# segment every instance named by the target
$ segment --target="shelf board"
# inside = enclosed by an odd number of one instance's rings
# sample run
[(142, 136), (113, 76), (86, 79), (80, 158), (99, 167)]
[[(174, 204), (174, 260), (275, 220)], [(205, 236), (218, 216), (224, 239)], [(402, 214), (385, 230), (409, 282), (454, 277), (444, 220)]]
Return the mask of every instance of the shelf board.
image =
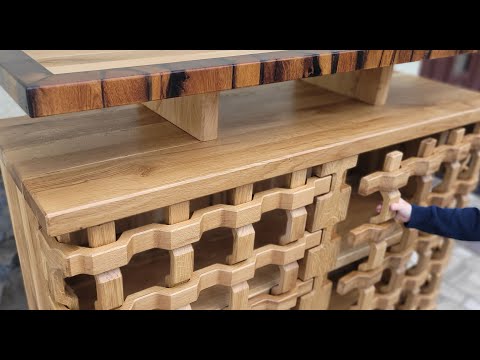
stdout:
[(220, 131), (219, 139), (207, 142), (198, 141), (143, 106), (132, 105), (128, 107), (51, 117), (42, 121), (20, 119), (21, 126), (11, 121), (1, 129), (0, 146), (4, 163), (47, 232), (54, 236), (126, 217), (290, 172), (473, 123), (480, 118), (480, 94), (475, 92), (416, 77), (394, 74), (389, 98), (385, 106), (371, 106), (302, 82), (286, 82), (269, 86), (236, 90), (221, 95)]

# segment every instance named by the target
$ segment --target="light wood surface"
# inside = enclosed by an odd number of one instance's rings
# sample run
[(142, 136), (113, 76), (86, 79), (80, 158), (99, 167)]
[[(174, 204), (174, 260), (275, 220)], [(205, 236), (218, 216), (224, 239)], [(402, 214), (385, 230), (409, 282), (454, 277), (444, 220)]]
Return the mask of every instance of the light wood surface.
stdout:
[(208, 94), (201, 94), (184, 97), (144, 103), (144, 105), (161, 116), (197, 139), (203, 141), (213, 140), (217, 138), (218, 132), (219, 100), (219, 93), (210, 93)]
[(361, 70), (353, 72), (334, 74), (334, 75), (319, 77), (303, 80), (307, 82), (340, 94), (355, 98), (373, 105), (384, 105), (388, 97), (390, 81), (393, 73), (393, 66), (389, 66), (375, 69)]
[(387, 226), (369, 225), (369, 220), (372, 214), (374, 214), (376, 206), (379, 202), (379, 197), (373, 196), (364, 197), (359, 195), (354, 192), (351, 197), (347, 217), (345, 221), (339, 223), (337, 227), (337, 233), (340, 238), (336, 241), (340, 241), (340, 252), (336, 260), (335, 269), (339, 268), (368, 256), (370, 252), (370, 246), (367, 242), (377, 237), (386, 238), (385, 242), (389, 247), (400, 242), (402, 233), (402, 229), (400, 225)]
[[(261, 220), (262, 211), (269, 212), (276, 208), (287, 210), (292, 206), (292, 199), (302, 198), (304, 204), (312, 203), (315, 193), (315, 187), (311, 184), (318, 184), (318, 194), (323, 194), (329, 191), (329, 182), (323, 179), (311, 178), (311, 181), (304, 186), (296, 189), (273, 189), (258, 193), (255, 199), (248, 203), (239, 205), (235, 207), (228, 205), (215, 205), (196, 211), (190, 220), (172, 225), (158, 224), (150, 224), (123, 232), (116, 242), (97, 248), (87, 248), (79, 246), (59, 243), (55, 240), (48, 237), (45, 243), (45, 251), (50, 257), (52, 267), (62, 269), (67, 277), (82, 274), (89, 274), (94, 275), (127, 265), (133, 256), (154, 248), (168, 250), (173, 250), (190, 244), (197, 243), (208, 231), (220, 228), (227, 228), (238, 229)], [(303, 191), (309, 187), (313, 188), (310, 194)], [(303, 237), (308, 237), (304, 231)], [(290, 198), (290, 202), (284, 200)], [(298, 245), (298, 240), (294, 244)]]
[(21, 214), (20, 205), (18, 197), (18, 190), (10, 175), (2, 163), (1, 165), (0, 163), (2, 176), (9, 208), (11, 221), (15, 239), (21, 267), (24, 287), (29, 309), (34, 310), (39, 308), (37, 302), (39, 297), (37, 293), (36, 287), (34, 277), (37, 276), (35, 263), (29, 262), (29, 254), (32, 250), (28, 248), (28, 244), (26, 240)]
[[(320, 227), (327, 226), (317, 234), (308, 234), (287, 246), (270, 245), (270, 233), (257, 232), (263, 245), (253, 253), (253, 258), (230, 267), (221, 265), (232, 247), (224, 237), (215, 235), (212, 242), (203, 239), (195, 244), (195, 251), (200, 257), (196, 263), (197, 269), (188, 285), (177, 284), (170, 290), (166, 288), (162, 273), (169, 265), (161, 256), (158, 262), (147, 260), (146, 242), (142, 240), (125, 254), (111, 252), (123, 248), (123, 243), (108, 244), (89, 250), (72, 245), (60, 244), (50, 237), (43, 238), (43, 228), (39, 226), (23, 199), (19, 198), (21, 203), (20, 216), (29, 218), (23, 225), (34, 247), (32, 264), (41, 265), (35, 274), (40, 276), (41, 308), (91, 308), (96, 297), (95, 307), (99, 309), (124, 308), (187, 308), (191, 302), (207, 302), (206, 308), (222, 308), (239, 309), (256, 308), (273, 309), (292, 308), (307, 309), (327, 307), (331, 283), (322, 276), (336, 265), (327, 258), (336, 256), (336, 251), (331, 251), (324, 245), (339, 244), (339, 239), (331, 239), (334, 220), (327, 217), (320, 222)], [(377, 224), (364, 223), (348, 231), (348, 244), (353, 245), (381, 241), (385, 248), (390, 245), (389, 253), (380, 255), (367, 269), (359, 264), (357, 269), (342, 277), (335, 288), (337, 292), (344, 295), (357, 289), (357, 304), (350, 309), (392, 309), (396, 306), (407, 309), (420, 309), (433, 307), (440, 282), (440, 273), (446, 262), (450, 243), (419, 237), (416, 250), (420, 257), (417, 265), (405, 274), (406, 264), (418, 239), (417, 231), (405, 230), (402, 237), (389, 229), (394, 222)], [(345, 186), (345, 169), (356, 165), (356, 156), (278, 178), (286, 187), (295, 187), (281, 191), (297, 195), (297, 199), (288, 196), (274, 204), (267, 200), (269, 194), (279, 194), (279, 188), (255, 194), (252, 201), (252, 185), (230, 190), (230, 201), (238, 208), (262, 198), (262, 209), (267, 212), (273, 207), (296, 209), (305, 205), (304, 201), (313, 202), (312, 194), (301, 201), (303, 190), (314, 188), (319, 200)], [(454, 162), (464, 155), (465, 140), (471, 143), (470, 151), (476, 152), (478, 133), (465, 135), (464, 129), (451, 130), (448, 143), (428, 151), (430, 139), (420, 142), (419, 154), (424, 162), (423, 170), (414, 176), (421, 177), (434, 169), (425, 165), (442, 153), (442, 162)], [(296, 292), (294, 279), (306, 276), (298, 272), (297, 262), (303, 257), (317, 268), (313, 278), (314, 287), (309, 286), (305, 292)], [(268, 288), (261, 282), (250, 292), (250, 281), (256, 277), (259, 269), (266, 268), (269, 263), (278, 267), (277, 283)], [(94, 275), (93, 287), (86, 282), (69, 283), (76, 293), (63, 283), (63, 276), (79, 274), (71, 271), (82, 266), (84, 271)], [(168, 221), (189, 221), (188, 201), (167, 207)], [(419, 159), (412, 157), (400, 163), (400, 156), (392, 156), (388, 153), (383, 170), (394, 170)], [(368, 219), (368, 211), (360, 210), (355, 204), (361, 197), (357, 196), (350, 209), (357, 208), (357, 212), (350, 213), (345, 224), (357, 224), (358, 214)], [(112, 241), (113, 228), (107, 225), (93, 227), (90, 232), (98, 238), (101, 232), (106, 240)], [(221, 203), (202, 210), (207, 213), (227, 199), (225, 192), (214, 197)], [(251, 222), (256, 220), (249, 216), (243, 216), (240, 222), (233, 217), (228, 221), (239, 226), (245, 221)], [(214, 303), (216, 291), (222, 289), (220, 304)], [(115, 256), (129, 261), (126, 267), (115, 261)], [(222, 230), (221, 218), (213, 221), (217, 230)], [(361, 201), (361, 206), (375, 208), (371, 201)], [(400, 240), (399, 246), (391, 246), (390, 237)], [(467, 163), (466, 173), (478, 166), (474, 163)], [(273, 218), (278, 222), (289, 222), (286, 216)], [(371, 258), (377, 249), (371, 247), (368, 254)], [(406, 301), (400, 300), (403, 291), (407, 292)], [(110, 259), (102, 258), (106, 253), (114, 254)], [(310, 255), (323, 261), (309, 261)], [(392, 271), (383, 281), (386, 269)], [(316, 182), (322, 184), (321, 191), (317, 190)], [(141, 234), (145, 229), (139, 228), (134, 231)], [(253, 307), (261, 298), (260, 307)], [(125, 285), (126, 304), (123, 304)], [(349, 254), (348, 262), (355, 261)], [(206, 290), (203, 300), (199, 295)], [(344, 216), (335, 216), (337, 222)], [(137, 259), (129, 260), (132, 253)], [(90, 296), (83, 292), (89, 289)], [(270, 181), (272, 187), (277, 181)], [(391, 171), (383, 171), (384, 176)]]
[[(100, 273), (95, 274), (96, 300), (94, 304), (96, 310), (108, 310), (116, 308), (123, 304), (124, 298), (123, 278), (122, 273), (119, 268), (113, 268), (113, 269)], [(116, 239), (115, 224), (113, 221), (104, 224), (88, 228), (87, 231), (88, 243), (91, 248), (96, 248), (115, 243)]]
[[(272, 288), (279, 283), (279, 266), (289, 264), (302, 257), (306, 249), (318, 245), (320, 241), (320, 236), (306, 233), (304, 238), (286, 246), (270, 245), (263, 246), (255, 251), (254, 256), (245, 261), (231, 266), (225, 266), (225, 255), (231, 251), (230, 245), (223, 236), (216, 236), (211, 232), (195, 246), (195, 266), (197, 270), (193, 274), (189, 282), (177, 285), (172, 289), (165, 288), (165, 275), (168, 271), (168, 254), (155, 249), (155, 253), (145, 252), (136, 256), (125, 266), (121, 267), (124, 283), (124, 289), (127, 303), (121, 308), (129, 308), (133, 306), (137, 308), (173, 308), (182, 307), (191, 302), (202, 301), (204, 291), (218, 293), (213, 287), (220, 289), (217, 285), (229, 286), (248, 279), (251, 296), (255, 296)], [(95, 287), (91, 275), (82, 281), (70, 284), (80, 298), (87, 299), (82, 302), (81, 308), (92, 308), (95, 294)], [(54, 257), (59, 255), (46, 250), (45, 255), (50, 266), (56, 267)], [(273, 278), (263, 273), (273, 266), (276, 270)], [(101, 260), (103, 269), (119, 266), (111, 262), (110, 266)], [(218, 301), (207, 296), (207, 302), (218, 304)], [(150, 300), (155, 298), (161, 302), (154, 306)], [(55, 244), (50, 239), (44, 239), (45, 244)], [(269, 234), (259, 234), (260, 238), (267, 239)], [(104, 249), (90, 249), (100, 254)], [(218, 295), (225, 296), (225, 291), (220, 291)], [(197, 304), (193, 303), (191, 308), (198, 308)], [(196, 299), (197, 292), (201, 295)]]
[(87, 230), (88, 242), (90, 247), (97, 247), (105, 245), (116, 241), (115, 224), (114, 222), (108, 222), (110, 223), (103, 224), (93, 227), (89, 227)]
[[(379, 194), (385, 207), (400, 197), (400, 190), (424, 203), (464, 204), (467, 193), (476, 187), (480, 165), (480, 126), (461, 127), (479, 121), (480, 95), (468, 91), (405, 76), (393, 76), (392, 96), (383, 107), (372, 107), (349, 97), (370, 92), (358, 79), (350, 83), (358, 88), (346, 97), (304, 82), (277, 84), (260, 92), (257, 88), (220, 95), (228, 108), (220, 111), (220, 119), (224, 119), (219, 139), (203, 144), (167, 122), (159, 114), (137, 106), (86, 116), (63, 116), (39, 124), (27, 119), (9, 120), (0, 131), (0, 153), (9, 188), (15, 193), (13, 216), (23, 231), (17, 231), (23, 249), (21, 254), (33, 307), (59, 309), (324, 309), (329, 306), (332, 290), (345, 297), (354, 292), (356, 304), (350, 304), (349, 309), (432, 309), (452, 243), (400, 227), (388, 210), (372, 217)], [(372, 102), (384, 101), (385, 80), (379, 70)], [(432, 176), (442, 165), (446, 168), (440, 184), (431, 190)], [(418, 264), (407, 270), (406, 264), (414, 250), (419, 254)], [(437, 147), (433, 139), (420, 139), (445, 130)], [(380, 148), (376, 155), (363, 154), (357, 166), (358, 153)], [(107, 101), (124, 101), (113, 92)], [(73, 122), (84, 118), (91, 126)], [(155, 138), (149, 133), (156, 130), (162, 136)]]
[(276, 52), (281, 50), (24, 50), (26, 54), (31, 57), (54, 74), (73, 73), (77, 72), (132, 67), (146, 65), (174, 63), (184, 61), (189, 61), (236, 56)]
[(116, 109), (100, 114), (93, 112), (86, 117), (90, 127), (79, 121), (83, 114), (76, 114), (71, 118), (61, 116), (30, 125), (27, 134), (15, 125), (4, 128), (0, 136), (2, 155), (9, 170), (42, 224), (51, 235), (59, 235), (85, 227), (99, 224), (260, 180), (267, 176), (272, 177), (395, 143), (423, 136), (476, 121), (480, 112), (480, 94), (414, 77), (395, 74), (389, 99), (384, 107), (373, 107), (323, 90), (309, 84), (283, 83), (260, 89), (248, 89), (225, 94), (220, 116), (220, 138), (209, 143), (200, 143), (147, 109), (140, 109), (133, 106), (123, 110)]
[(123, 281), (122, 274), (120, 269), (115, 269), (95, 276), (97, 299), (95, 305), (96, 309), (101, 310), (107, 310), (116, 308), (122, 305), (124, 298)]

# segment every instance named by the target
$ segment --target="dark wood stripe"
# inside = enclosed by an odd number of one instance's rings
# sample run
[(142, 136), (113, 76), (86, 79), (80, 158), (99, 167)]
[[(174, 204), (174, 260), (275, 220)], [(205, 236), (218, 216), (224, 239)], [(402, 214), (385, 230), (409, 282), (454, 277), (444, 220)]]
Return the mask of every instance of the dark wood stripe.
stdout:
[(365, 59), (368, 55), (368, 50), (363, 51), (365, 52), (359, 52), (357, 55), (355, 70), (359, 70), (364, 68)]
[(312, 60), (313, 70), (310, 76), (318, 76), (322, 75), (322, 70), (320, 64), (320, 57), (318, 56), (313, 56)]
[(171, 73), (167, 84), (166, 94), (167, 98), (178, 97), (182, 95), (184, 91), (184, 85), (188, 79), (188, 74), (184, 71), (180, 72)]
[(445, 57), (477, 50), (298, 50), (286, 50), (275, 52), (163, 64), (55, 75), (21, 51), (0, 51), (0, 83), (21, 107), (33, 117), (38, 117), (162, 99), (273, 83), (304, 78), (385, 66), (424, 59)]
[(331, 74), (335, 74), (337, 71), (338, 63), (339, 59), (339, 55), (338, 53), (334, 53), (332, 54), (331, 67)]

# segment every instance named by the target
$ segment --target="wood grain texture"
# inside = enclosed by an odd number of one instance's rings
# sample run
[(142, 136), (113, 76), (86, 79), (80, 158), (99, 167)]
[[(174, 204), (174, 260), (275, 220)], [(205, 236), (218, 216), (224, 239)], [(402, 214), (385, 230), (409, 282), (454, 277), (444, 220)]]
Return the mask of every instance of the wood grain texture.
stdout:
[(145, 65), (164, 64), (177, 62), (247, 55), (262, 53), (275, 52), (280, 50), (25, 50), (25, 53), (37, 61), (54, 74), (68, 73), (131, 67)]
[(52, 300), (52, 298), (49, 292), (49, 282), (50, 272), (46, 265), (46, 260), (44, 255), (40, 249), (40, 245), (37, 234), (41, 228), (38, 224), (33, 213), (24, 200), (21, 193), (17, 190), (17, 194), (18, 202), (20, 206), (21, 220), (22, 225), (23, 225), (25, 238), (23, 240), (28, 250), (27, 257), (33, 272), (33, 277), (35, 288), (35, 293), (38, 309), (48, 309)]
[(297, 209), (287, 211), (287, 223), (286, 227), (285, 232), (281, 237), (279, 241), (280, 245), (284, 245), (297, 240), (303, 236), (305, 229), (307, 218), (307, 212), (304, 206)]
[(88, 242), (90, 247), (98, 247), (115, 242), (116, 241), (115, 228), (115, 224), (113, 221), (107, 223), (96, 226), (90, 227), (87, 230)]
[[(261, 220), (262, 212), (268, 212), (278, 208), (286, 210), (296, 203), (301, 203), (305, 205), (312, 202), (314, 198), (315, 191), (305, 191), (307, 186), (317, 184), (319, 189), (318, 193), (323, 194), (329, 191), (331, 185), (323, 179), (313, 179), (306, 186), (295, 191), (282, 189), (274, 189), (259, 193), (257, 197), (249, 203), (239, 205), (235, 207), (228, 205), (214, 205), (196, 211), (190, 220), (173, 225), (159, 224), (150, 224), (123, 232), (119, 239), (113, 243), (97, 249), (59, 243), (47, 236), (46, 252), (51, 255), (51, 267), (61, 269), (69, 277), (84, 273), (94, 275), (127, 265), (134, 255), (152, 249), (174, 250), (199, 241), (210, 230), (221, 228), (231, 228), (235, 229), (248, 226)], [(302, 238), (292, 243), (299, 246), (311, 238), (304, 233)], [(218, 263), (224, 263), (225, 259), (221, 259)], [(315, 189), (314, 185), (311, 190)]]
[(124, 300), (123, 285), (122, 275), (120, 269), (115, 269), (95, 276), (96, 287), (97, 291), (97, 301), (95, 305), (97, 310), (108, 310), (116, 308), (122, 305)]
[(177, 285), (185, 282), (189, 280), (193, 272), (194, 262), (194, 251), (192, 245), (186, 245), (186, 246), (169, 251), (170, 257), (170, 273), (166, 276), (165, 280), (167, 287), (173, 287)]
[[(253, 257), (241, 263), (231, 266), (216, 264), (194, 272), (192, 279), (188, 282), (172, 289), (163, 288), (159, 286), (155, 286), (127, 297), (121, 309), (169, 309), (182, 307), (197, 300), (199, 293), (215, 285), (220, 285), (232, 287), (245, 281), (254, 278), (260, 269), (270, 264), (281, 265), (285, 265), (301, 258), (305, 250), (305, 241), (284, 246), (271, 245), (255, 250)], [(234, 301), (244, 299), (244, 295), (240, 291), (246, 284), (236, 289), (239, 290), (239, 298)], [(242, 307), (243, 302), (240, 303)]]
[(381, 105), (385, 104), (388, 95), (390, 82), (393, 71), (393, 66), (386, 66), (386, 67), (342, 73), (338, 73), (333, 75), (306, 79), (304, 80), (311, 84), (316, 85), (334, 92), (360, 100), (373, 105)]
[(207, 141), (216, 139), (218, 135), (219, 99), (218, 93), (209, 93), (165, 100), (148, 102), (144, 103), (144, 105), (161, 116), (197, 139), (203, 141)]
[[(223, 95), (220, 117), (220, 139), (205, 143), (199, 142), (145, 108), (112, 109), (105, 114), (89, 113), (83, 125), (78, 121), (66, 121), (70, 116), (60, 116), (29, 124), (4, 126), (0, 135), (1, 153), (8, 169), (41, 223), (51, 235), (58, 235), (159, 208), (268, 178), (296, 171), (371, 150), (476, 122), (480, 113), (480, 95), (474, 92), (410, 76), (394, 75), (389, 99), (383, 107), (374, 107), (324, 90), (308, 84), (284, 83), (261, 89), (247, 89)], [(55, 132), (49, 131), (49, 120), (55, 127)], [(75, 114), (73, 119), (82, 119), (84, 114)]]
[(169, 224), (174, 224), (183, 221), (188, 220), (190, 216), (190, 202), (186, 201), (184, 202), (172, 205), (168, 207), (167, 206), (166, 219), (166, 223)]
[(28, 244), (26, 240), (23, 226), (19, 200), (18, 195), (18, 189), (7, 171), (1, 163), (2, 175), (9, 208), (11, 221), (12, 225), (21, 267), (25, 292), (29, 309), (32, 310), (38, 309), (35, 280), (34, 277), (37, 270), (34, 264), (29, 261), (29, 253)]
[[(299, 300), (303, 297), (308, 296), (311, 292), (313, 285), (313, 281), (311, 280), (304, 282), (297, 280), (295, 284), (291, 290), (280, 295), (276, 295), (264, 293), (250, 299), (249, 302), (250, 309), (255, 310), (286, 310), (294, 308)], [(301, 310), (302, 309), (306, 310), (311, 308), (312, 304), (310, 300), (309, 304), (302, 302)]]
[[(238, 228), (232, 229), (233, 241), (233, 247), (232, 254), (228, 255), (226, 261), (229, 264), (235, 264), (252, 256), (254, 250), (255, 230), (251, 224), (249, 224)], [(227, 193), (227, 198), (228, 204), (235, 205), (243, 204), (252, 201), (253, 193), (253, 184), (248, 184), (229, 190)]]
[(87, 50), (51, 51), (39, 50), (33, 51), (5, 50), (0, 52), (0, 84), (31, 117), (37, 117), (137, 103), (273, 83), (311, 77), (394, 65), (400, 63), (451, 56), (476, 50), (286, 50), (281, 51), (255, 50), (234, 50), (212, 51), (194, 50), (172, 51), (95, 51)]
[[(169, 251), (170, 263), (170, 273), (165, 277), (165, 282), (168, 287), (172, 287), (185, 282), (189, 280), (193, 272), (194, 264), (194, 248), (189, 244)], [(170, 225), (185, 221), (190, 218), (190, 204), (189, 200), (184, 202), (175, 204), (167, 207), (166, 216), (166, 223)]]
[[(133, 270), (129, 265), (122, 268), (125, 284), (125, 296), (137, 299), (143, 304), (142, 294), (133, 294), (142, 291), (147, 297), (160, 295), (165, 301), (161, 308), (174, 309), (184, 306), (193, 301), (192, 308), (196, 309), (200, 306), (195, 299), (200, 292), (199, 301), (203, 302), (206, 295), (209, 303), (219, 305), (220, 300), (215, 300), (209, 290), (215, 291), (215, 284), (226, 286), (231, 286), (248, 279), (250, 290), (249, 297), (270, 291), (270, 289), (279, 283), (278, 272), (278, 265), (288, 264), (302, 257), (305, 250), (320, 243), (320, 234), (305, 234), (305, 237), (294, 244), (283, 247), (276, 245), (268, 245), (262, 249), (256, 249), (254, 258), (232, 266), (220, 265), (224, 258), (218, 248), (223, 248), (228, 251), (228, 246), (225, 246), (225, 238), (221, 237), (214, 240), (213, 244), (206, 239), (209, 244), (207, 248), (197, 248), (196, 269), (191, 282), (180, 285), (170, 289), (164, 288), (159, 290), (164, 286), (160, 279), (164, 269), (169, 267), (163, 256), (156, 260), (150, 259), (137, 264)], [(81, 290), (81, 283), (77, 283), (74, 287), (76, 293), (84, 299), (87, 295), (93, 302), (95, 294), (94, 288), (88, 294)], [(45, 252), (49, 266), (56, 268), (53, 263), (52, 253)], [(273, 271), (274, 277), (268, 275)], [(251, 271), (254, 263), (255, 270)], [(172, 301), (167, 301), (170, 296)], [(100, 252), (102, 249), (94, 249)], [(155, 285), (154, 289), (149, 287)], [(144, 276), (150, 274), (148, 278)], [(156, 294), (151, 293), (153, 290)]]

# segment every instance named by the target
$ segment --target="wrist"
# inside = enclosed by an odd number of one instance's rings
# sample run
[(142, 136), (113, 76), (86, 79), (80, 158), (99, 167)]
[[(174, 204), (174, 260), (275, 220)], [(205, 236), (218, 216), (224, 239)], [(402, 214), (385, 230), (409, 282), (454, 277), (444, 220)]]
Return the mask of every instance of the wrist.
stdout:
[(407, 223), (411, 221), (412, 216), (413, 206), (410, 204), (408, 204), (406, 214), (406, 221)]

